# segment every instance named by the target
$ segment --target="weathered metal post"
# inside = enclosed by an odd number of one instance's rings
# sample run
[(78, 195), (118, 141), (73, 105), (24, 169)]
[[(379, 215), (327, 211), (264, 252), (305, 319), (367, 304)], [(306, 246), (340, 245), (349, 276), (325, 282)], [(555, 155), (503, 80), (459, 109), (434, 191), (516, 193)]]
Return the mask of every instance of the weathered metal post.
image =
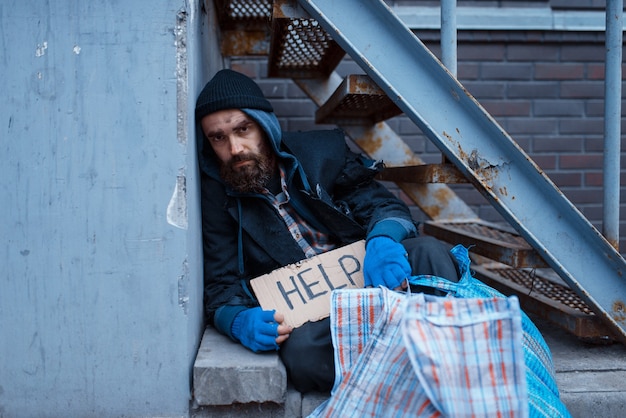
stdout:
[(441, 36), (442, 62), (447, 69), (456, 77), (457, 75), (457, 33), (456, 10), (456, 0), (441, 0)]
[(623, 0), (608, 0), (606, 7), (606, 18), (605, 41), (606, 49), (605, 72), (605, 109), (604, 162), (603, 235), (615, 248), (619, 250), (619, 211), (620, 199), (621, 113), (622, 52), (623, 20)]

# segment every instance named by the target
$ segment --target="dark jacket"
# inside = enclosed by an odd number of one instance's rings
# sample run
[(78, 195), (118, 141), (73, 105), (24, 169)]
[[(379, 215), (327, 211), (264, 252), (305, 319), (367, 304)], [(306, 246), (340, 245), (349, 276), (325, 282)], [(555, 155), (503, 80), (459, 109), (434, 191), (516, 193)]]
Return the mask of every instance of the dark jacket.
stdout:
[[(275, 140), (274, 146), (285, 169), (290, 202), (298, 213), (319, 230), (330, 233), (339, 247), (375, 235), (389, 235), (399, 241), (415, 232), (408, 208), (373, 178), (383, 165), (351, 152), (346, 145), (343, 133), (339, 130), (290, 133), (282, 132), (282, 140)], [(259, 306), (249, 288), (249, 280), (305, 258), (304, 254), (287, 229), (281, 217), (263, 195), (237, 193), (222, 182), (217, 172), (217, 161), (210, 147), (203, 148), (199, 148), (201, 173), (205, 295), (205, 309), (209, 322), (223, 333), (232, 337), (230, 329), (235, 315), (248, 307)], [(378, 222), (390, 218), (400, 222)]]

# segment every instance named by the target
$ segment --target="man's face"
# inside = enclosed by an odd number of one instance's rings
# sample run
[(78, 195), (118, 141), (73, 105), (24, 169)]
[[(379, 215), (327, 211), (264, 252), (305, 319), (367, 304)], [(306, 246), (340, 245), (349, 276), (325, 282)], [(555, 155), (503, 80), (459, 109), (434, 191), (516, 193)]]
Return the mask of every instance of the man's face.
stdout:
[(224, 181), (236, 190), (242, 192), (259, 192), (267, 185), (273, 173), (275, 166), (275, 159), (274, 154), (268, 145), (261, 127), (251, 118), (239, 109), (226, 109), (207, 115), (201, 121), (201, 126), (204, 134), (221, 163), (220, 173)]

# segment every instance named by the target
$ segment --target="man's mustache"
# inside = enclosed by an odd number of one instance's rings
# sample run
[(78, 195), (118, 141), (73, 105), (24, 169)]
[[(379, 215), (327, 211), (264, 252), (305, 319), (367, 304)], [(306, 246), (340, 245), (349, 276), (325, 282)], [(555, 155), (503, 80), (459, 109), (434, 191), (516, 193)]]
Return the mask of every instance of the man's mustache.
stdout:
[(257, 155), (250, 153), (246, 154), (243, 154), (234, 156), (230, 159), (229, 164), (231, 166), (236, 163), (238, 162), (251, 160), (258, 161)]
[(230, 159), (229, 163), (231, 164), (241, 162), (239, 161), (257, 160), (257, 159), (256, 155), (252, 154), (243, 154), (239, 155), (235, 155), (233, 158)]

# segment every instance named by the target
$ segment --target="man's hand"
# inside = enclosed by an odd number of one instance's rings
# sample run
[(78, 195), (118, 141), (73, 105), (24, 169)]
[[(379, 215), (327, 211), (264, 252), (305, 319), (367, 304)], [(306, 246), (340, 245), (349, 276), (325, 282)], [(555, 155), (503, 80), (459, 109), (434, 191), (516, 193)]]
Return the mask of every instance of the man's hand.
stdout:
[(244, 310), (237, 315), (233, 322), (231, 330), (233, 336), (237, 339), (246, 347), (255, 352), (278, 350), (280, 344), (288, 338), (293, 328), (284, 324), (284, 316), (274, 311), (263, 310), (259, 307)]
[(411, 267), (408, 261), (406, 250), (401, 244), (386, 236), (378, 236), (369, 240), (367, 244), (363, 270), (365, 286), (384, 286), (390, 289), (398, 290), (406, 288), (407, 284), (406, 280), (411, 274)]

